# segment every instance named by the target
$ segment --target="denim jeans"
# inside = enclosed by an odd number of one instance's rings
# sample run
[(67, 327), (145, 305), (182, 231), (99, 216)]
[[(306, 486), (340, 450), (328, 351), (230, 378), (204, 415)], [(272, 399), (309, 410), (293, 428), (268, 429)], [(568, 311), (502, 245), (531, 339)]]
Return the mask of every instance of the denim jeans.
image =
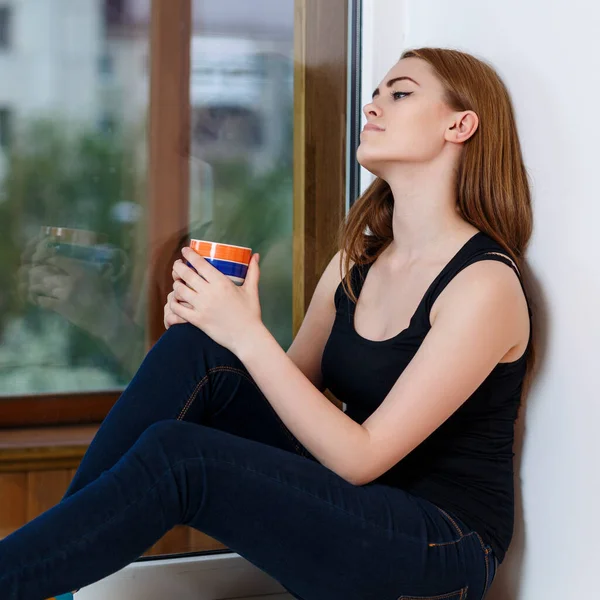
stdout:
[(351, 484), (315, 460), (283, 424), (237, 357), (190, 324), (172, 326), (151, 350), (131, 382), (105, 420), (82, 461), (66, 495), (60, 503), (0, 542), (0, 599), (5, 600), (39, 600), (91, 584), (133, 562), (175, 525), (185, 524), (214, 537), (276, 579), (297, 598), (308, 600), (390, 600), (407, 599), (482, 600), (496, 572), (496, 561), (489, 546), (459, 520), (425, 500), (375, 481), (361, 487)]

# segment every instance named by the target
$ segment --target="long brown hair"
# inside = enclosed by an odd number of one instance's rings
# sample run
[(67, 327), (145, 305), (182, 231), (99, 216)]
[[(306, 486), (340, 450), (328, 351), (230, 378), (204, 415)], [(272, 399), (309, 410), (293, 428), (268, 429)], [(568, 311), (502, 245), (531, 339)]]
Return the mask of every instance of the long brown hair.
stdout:
[[(532, 233), (533, 219), (530, 189), (524, 164), (512, 105), (508, 91), (495, 70), (484, 62), (468, 54), (454, 50), (434, 48), (422, 48), (405, 51), (400, 59), (412, 57), (422, 59), (430, 65), (445, 88), (445, 100), (452, 109), (458, 111), (472, 110), (479, 116), (479, 127), (473, 136), (465, 143), (458, 167), (456, 182), (457, 207), (463, 219), (501, 244), (519, 268), (527, 291), (528, 287), (523, 267), (525, 262), (524, 255)], [(373, 262), (393, 240), (392, 222), (394, 199), (389, 185), (382, 178), (377, 178), (353, 205), (339, 230), (338, 245), (342, 251), (340, 257), (340, 272), (344, 289), (353, 301), (358, 301), (350, 280), (350, 263), (365, 264)], [(532, 328), (524, 390), (528, 387), (535, 364), (535, 350)], [(371, 234), (365, 234), (367, 226)]]

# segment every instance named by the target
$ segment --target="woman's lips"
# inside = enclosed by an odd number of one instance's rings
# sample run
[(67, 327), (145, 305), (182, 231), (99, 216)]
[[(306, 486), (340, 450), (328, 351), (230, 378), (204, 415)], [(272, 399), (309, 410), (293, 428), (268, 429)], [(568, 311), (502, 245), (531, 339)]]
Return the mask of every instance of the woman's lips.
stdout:
[(364, 126), (363, 131), (377, 131), (381, 132), (385, 130), (384, 129), (374, 124), (370, 123), (369, 123)]

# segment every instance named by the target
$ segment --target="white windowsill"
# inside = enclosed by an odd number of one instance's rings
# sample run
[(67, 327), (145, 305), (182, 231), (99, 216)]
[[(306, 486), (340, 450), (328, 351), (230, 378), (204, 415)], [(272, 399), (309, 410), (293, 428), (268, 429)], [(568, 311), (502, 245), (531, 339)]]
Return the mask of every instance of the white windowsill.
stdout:
[(156, 560), (137, 562), (97, 583), (83, 589), (75, 595), (75, 600), (105, 600), (109, 598), (117, 598), (121, 600), (163, 600), (168, 597), (177, 600), (250, 600), (259, 600), (263, 598), (270, 600), (293, 600), (281, 585), (235, 552), (214, 555)]

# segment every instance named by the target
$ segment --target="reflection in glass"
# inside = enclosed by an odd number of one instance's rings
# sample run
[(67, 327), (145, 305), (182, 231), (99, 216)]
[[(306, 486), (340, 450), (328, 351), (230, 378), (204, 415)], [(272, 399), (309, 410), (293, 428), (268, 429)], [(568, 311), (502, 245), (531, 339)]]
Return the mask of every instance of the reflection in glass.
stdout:
[[(40, 3), (22, 1), (2, 16), (3, 53), (0, 67), (0, 159), (0, 396), (121, 389), (127, 384), (145, 354), (148, 269), (146, 183), (149, 42), (148, 33), (151, 0), (81, 0), (76, 11), (64, 11), (57, 0)], [(249, 247), (261, 254), (261, 299), (265, 323), (285, 349), (292, 341), (292, 193), (293, 1), (204, 0), (194, 2), (190, 89), (191, 107), (190, 202), (188, 232), (171, 232), (177, 241), (193, 237), (218, 240)], [(42, 232), (55, 227), (94, 232), (98, 241), (89, 249), (64, 255), (65, 247), (50, 242)], [(114, 254), (100, 269), (94, 253)], [(39, 28), (51, 29), (52, 36), (43, 35)]]
[[(145, 126), (148, 102), (148, 75), (147, 70), (148, 34), (146, 21), (134, 22), (125, 2), (114, 3), (107, 0), (82, 0), (68, 10), (57, 0), (15, 3), (9, 13), (0, 15), (0, 35), (3, 51), (0, 66), (0, 158), (0, 396), (113, 389), (124, 387), (144, 356), (144, 306), (146, 157)], [(151, 0), (138, 1), (134, 4), (148, 12)], [(56, 237), (57, 228), (62, 228), (63, 236)]]
[(254, 4), (251, 11), (243, 0), (224, 2), (206, 0), (195, 3), (194, 21), (198, 23), (192, 39), (190, 97), (191, 103), (190, 236), (250, 247), (261, 255), (261, 275), (260, 290), (263, 321), (286, 350), (292, 340), (292, 284), (293, 68), (293, 0), (264, 0)]
[[(148, 286), (157, 273), (151, 273), (147, 192), (147, 120), (149, 101), (149, 24), (151, 0), (78, 0), (66, 11), (61, 0), (21, 1), (7, 11), (0, 7), (0, 164), (0, 397), (123, 389), (131, 379), (147, 351)], [(294, 0), (194, 0), (190, 84), (191, 116), (190, 177), (189, 219), (185, 231), (164, 231), (179, 247), (193, 237), (250, 247), (261, 255), (261, 301), (263, 321), (286, 350), (292, 340), (293, 17)], [(180, 527), (160, 541), (148, 553), (182, 552), (221, 546), (203, 534)], [(56, 491), (65, 481), (65, 471), (57, 474)], [(169, 247), (164, 256), (177, 257), (178, 248)], [(166, 261), (169, 281), (172, 262)]]

